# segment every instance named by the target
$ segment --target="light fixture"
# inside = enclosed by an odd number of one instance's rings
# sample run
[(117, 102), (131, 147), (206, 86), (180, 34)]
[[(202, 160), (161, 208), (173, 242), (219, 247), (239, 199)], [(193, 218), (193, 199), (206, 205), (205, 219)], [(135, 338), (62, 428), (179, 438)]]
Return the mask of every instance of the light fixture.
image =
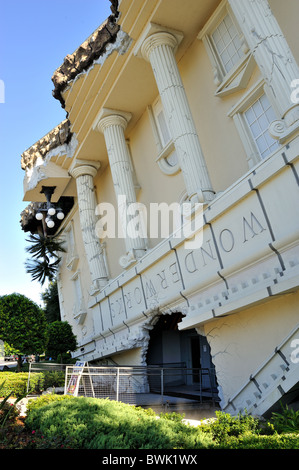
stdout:
[(53, 216), (55, 215), (56, 211), (54, 207), (50, 207), (48, 210), (48, 215)]
[(55, 226), (55, 222), (51, 219), (46, 222), (48, 227), (49, 228), (53, 228)]
[(43, 186), (41, 192), (41, 193), (45, 194), (45, 196), (47, 200), (47, 207), (44, 209), (40, 208), (37, 213), (36, 212), (35, 218), (40, 221), (44, 219), (45, 217), (45, 222), (48, 228), (54, 228), (55, 224), (55, 220), (53, 219), (55, 215), (58, 220), (63, 220), (65, 216), (63, 212), (60, 208), (55, 209), (55, 208), (51, 202), (51, 198), (55, 190), (55, 187), (47, 187)]

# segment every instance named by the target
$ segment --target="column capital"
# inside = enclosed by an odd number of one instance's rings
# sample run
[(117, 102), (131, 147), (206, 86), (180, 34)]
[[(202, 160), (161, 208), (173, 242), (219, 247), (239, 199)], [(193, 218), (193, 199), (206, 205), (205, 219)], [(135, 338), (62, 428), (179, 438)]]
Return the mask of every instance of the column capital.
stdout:
[(149, 57), (152, 50), (159, 46), (164, 45), (168, 45), (175, 51), (183, 39), (183, 34), (179, 31), (167, 28), (157, 24), (153, 23), (149, 23), (144, 33), (136, 45), (134, 53), (137, 56), (149, 61)]
[(150, 55), (153, 50), (157, 47), (162, 46), (169, 46), (174, 50), (178, 44), (177, 41), (176, 37), (172, 35), (172, 34), (165, 31), (166, 32), (158, 32), (151, 35), (145, 39), (141, 47), (141, 53), (144, 59), (148, 61), (149, 61)]
[(81, 161), (77, 161), (73, 168), (69, 169), (69, 173), (72, 177), (76, 179), (80, 176), (87, 175), (94, 177), (97, 175), (98, 170), (100, 167), (100, 162), (96, 162), (86, 161), (87, 162)]
[(98, 131), (104, 133), (105, 129), (111, 126), (120, 126), (125, 130), (132, 116), (131, 113), (123, 111), (106, 108), (103, 108), (100, 112), (95, 120), (93, 125), (93, 129)]

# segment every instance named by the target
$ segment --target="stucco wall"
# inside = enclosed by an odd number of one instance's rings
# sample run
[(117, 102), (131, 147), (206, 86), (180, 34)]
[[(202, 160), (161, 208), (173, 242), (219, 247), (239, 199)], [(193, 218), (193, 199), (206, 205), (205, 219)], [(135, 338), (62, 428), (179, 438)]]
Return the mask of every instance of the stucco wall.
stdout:
[(217, 379), (223, 394), (222, 398), (224, 403), (234, 394), (238, 391), (262, 363), (273, 353), (275, 348), (280, 344), (298, 322), (298, 311), (299, 293), (297, 292), (267, 302), (255, 307), (246, 309), (238, 313), (207, 323), (204, 328), (209, 343), (211, 347), (212, 360), (216, 369)]
[[(186, 91), (213, 187), (216, 193), (225, 190), (249, 170), (244, 147), (232, 118), (226, 116), (230, 109), (242, 97), (246, 89), (222, 98), (215, 97), (216, 86), (213, 81), (213, 70), (203, 43), (196, 37), (178, 63), (180, 72)], [(260, 358), (275, 347), (278, 333), (283, 336), (288, 324), (295, 322), (295, 301), (298, 297), (290, 295), (283, 299), (279, 299), (208, 324), (205, 329), (210, 339), (216, 367), (227, 394), (236, 389), (248, 376), (249, 371), (256, 367)], [(140, 189), (137, 193), (137, 199), (147, 206), (153, 202), (178, 202), (185, 192), (184, 180), (182, 173), (172, 176), (165, 175), (156, 163), (157, 151), (148, 113), (145, 108), (142, 116), (126, 136), (129, 140), (130, 150)], [(90, 276), (83, 245), (78, 211), (74, 211), (73, 217), (79, 262), (78, 266), (87, 316), (84, 325), (84, 336), (82, 326), (76, 324), (72, 316), (74, 301), (73, 282), (71, 278), (75, 274), (67, 269), (64, 262), (61, 269), (60, 278), (63, 289), (63, 307), (67, 319), (72, 325), (80, 343), (92, 337), (94, 330), (92, 310), (88, 308), (89, 300)], [(297, 23), (298, 2), (289, 0), (286, 8), (285, 3), (278, 0), (270, 0), (271, 5), (293, 51), (295, 57), (299, 60), (299, 51), (297, 45)], [(105, 166), (94, 180), (97, 203), (106, 202), (116, 203), (110, 168)], [(126, 252), (124, 240), (106, 239), (106, 251), (110, 277), (114, 278), (122, 272), (118, 259)], [(260, 72), (256, 66), (247, 86), (247, 90), (260, 78)], [(258, 348), (252, 347), (252, 338), (259, 338)], [(149, 240), (149, 247), (153, 248), (160, 240)], [(128, 358), (135, 360), (134, 353), (130, 352)], [(220, 335), (213, 336), (215, 329)], [(222, 354), (222, 350), (227, 348), (228, 352)], [(282, 310), (284, 318), (282, 323), (281, 318)]]

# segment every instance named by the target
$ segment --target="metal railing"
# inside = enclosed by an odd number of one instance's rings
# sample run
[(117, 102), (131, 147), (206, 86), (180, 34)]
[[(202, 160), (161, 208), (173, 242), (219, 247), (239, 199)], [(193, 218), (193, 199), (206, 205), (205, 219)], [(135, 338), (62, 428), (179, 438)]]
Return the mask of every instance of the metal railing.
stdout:
[[(37, 362), (33, 362), (29, 364), (29, 369), (27, 385), (27, 394), (36, 394), (44, 390), (45, 387), (53, 388), (59, 386), (56, 384), (61, 384), (62, 376), (65, 376), (66, 368), (68, 365), (64, 364), (50, 363)], [(44, 379), (35, 379), (36, 375), (41, 373), (47, 374), (48, 379), (45, 383)]]
[[(126, 366), (108, 365), (97, 367), (86, 364), (83, 368), (75, 365), (32, 363), (29, 370), (27, 392), (32, 393), (34, 373), (63, 372), (64, 378), (64, 393), (79, 396), (110, 399), (138, 406), (162, 405), (174, 399), (192, 403), (214, 402), (218, 401), (217, 383), (214, 370), (206, 368), (186, 368), (183, 363), (143, 366)], [(47, 374), (47, 385), (54, 390), (55, 384), (48, 381), (52, 374)], [(53, 374), (53, 380), (57, 380), (57, 374)]]
[[(152, 365), (144, 367), (140, 366), (121, 366), (123, 367), (110, 366), (94, 367), (86, 366), (80, 371), (74, 366), (66, 368), (65, 393), (74, 394), (80, 396), (89, 396), (99, 398), (106, 398), (134, 405), (141, 406), (149, 404), (165, 404), (171, 397), (182, 398), (196, 402), (211, 401), (216, 402), (218, 398), (216, 383), (214, 372), (207, 368), (197, 369), (189, 369), (184, 367)], [(194, 381), (195, 376), (197, 380)]]

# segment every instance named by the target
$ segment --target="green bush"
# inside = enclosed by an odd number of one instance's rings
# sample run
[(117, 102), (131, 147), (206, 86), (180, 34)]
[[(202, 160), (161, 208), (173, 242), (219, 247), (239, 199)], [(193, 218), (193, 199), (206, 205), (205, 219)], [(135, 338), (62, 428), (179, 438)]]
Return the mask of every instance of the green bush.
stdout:
[(272, 423), (275, 430), (280, 433), (287, 433), (299, 431), (299, 410), (296, 411), (290, 408), (286, 405), (284, 408), (281, 404), (282, 411), (281, 413), (275, 412), (272, 413), (271, 423)]
[[(18, 412), (16, 408), (13, 404), (8, 401), (10, 397), (9, 393), (4, 399), (0, 401), (0, 429), (4, 427), (7, 421), (12, 420), (13, 422), (18, 414)], [(0, 386), (0, 396), (1, 394), (2, 396), (5, 383), (3, 382)]]
[(296, 432), (280, 435), (271, 421), (264, 421), (246, 414), (245, 415), (233, 416), (223, 412), (216, 412), (217, 419), (213, 422), (207, 425), (203, 426), (203, 430), (212, 436), (216, 448), (227, 449), (299, 449), (299, 436)]
[(279, 434), (271, 421), (263, 421), (248, 415), (235, 417), (223, 412), (216, 412), (217, 419), (207, 424), (195, 427), (184, 424), (182, 420), (183, 416), (175, 413), (163, 413), (158, 417), (151, 409), (147, 410), (106, 399), (99, 399), (69, 396), (65, 395), (44, 395), (29, 402), (27, 409), (26, 427), (32, 432), (43, 436), (45, 440), (40, 440), (41, 447), (46, 442), (53, 446), (57, 445), (77, 449), (226, 449), (299, 449), (299, 436), (298, 432)]
[(53, 395), (42, 399), (43, 403), (38, 399), (31, 403), (25, 425), (32, 431), (39, 430), (49, 439), (59, 436), (63, 439), (71, 439), (73, 448), (84, 449), (189, 449), (207, 448), (212, 445), (212, 439), (210, 435), (202, 432), (197, 428), (185, 425), (182, 421), (182, 417), (176, 419), (161, 415), (159, 417), (139, 408), (106, 399), (98, 399), (79, 397), (58, 397)]
[(64, 387), (65, 383), (65, 372), (61, 371), (51, 371), (49, 372), (43, 372), (44, 376), (44, 389), (46, 390), (47, 388), (54, 387)]
[(259, 435), (251, 433), (245, 433), (244, 435), (234, 436), (229, 437), (222, 443), (218, 443), (218, 448), (225, 449), (299, 449), (299, 438), (298, 434), (294, 433), (290, 434), (278, 434), (276, 433), (270, 436), (266, 435)]
[(233, 436), (237, 437), (246, 433), (250, 432), (254, 433), (257, 432), (260, 426), (260, 421), (252, 416), (245, 414), (246, 415), (232, 416), (227, 413), (216, 411), (216, 420), (207, 425), (203, 426), (203, 430), (210, 433), (216, 442), (221, 442), (227, 439), (228, 437)]
[(46, 394), (34, 399), (29, 400), (27, 406), (27, 414), (29, 414), (32, 410), (36, 410), (40, 408), (53, 402), (57, 402), (65, 400), (74, 399), (74, 397), (70, 395), (62, 395), (50, 394)]
[(4, 400), (0, 403), (0, 428), (4, 427), (4, 426), (7, 422), (9, 423), (15, 420), (19, 413), (15, 405), (9, 401), (5, 401), (5, 403)]
[[(5, 396), (11, 393), (13, 397), (17, 397), (26, 394), (28, 381), (28, 373), (26, 372), (14, 373), (16, 372), (0, 372), (0, 384), (4, 384), (3, 388), (0, 392)], [(30, 376), (30, 386), (29, 393), (37, 392), (43, 389), (44, 383), (44, 375), (40, 373), (31, 373)]]

